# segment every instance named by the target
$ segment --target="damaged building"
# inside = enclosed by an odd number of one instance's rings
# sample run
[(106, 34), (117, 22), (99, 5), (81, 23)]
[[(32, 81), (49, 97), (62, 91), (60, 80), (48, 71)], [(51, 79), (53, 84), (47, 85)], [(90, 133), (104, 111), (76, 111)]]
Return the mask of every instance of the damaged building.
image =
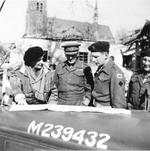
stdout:
[(67, 20), (54, 17), (48, 17), (47, 14), (47, 1), (45, 0), (28, 0), (28, 4), (26, 18), (26, 29), (25, 33), (23, 37), (24, 43), (29, 43), (27, 44), (31, 46), (33, 42), (31, 41), (37, 41), (41, 44), (38, 44), (43, 48), (46, 53), (46, 58), (48, 58), (54, 55), (56, 60), (61, 58), (62, 57), (63, 59), (63, 51), (61, 47), (61, 43), (64, 41), (77, 41), (81, 43), (81, 48), (79, 54), (79, 59), (89, 63), (89, 53), (87, 49), (87, 48), (91, 43), (99, 40), (100, 41), (108, 41), (112, 44), (116, 43), (109, 27), (105, 25), (101, 25), (96, 22), (90, 23), (86, 22), (82, 22), (70, 20)]
[(140, 70), (141, 62), (141, 51), (143, 51), (149, 48), (150, 48), (150, 21), (148, 20), (147, 20), (144, 25), (141, 29), (134, 30), (131, 34), (126, 37), (122, 39), (124, 45), (127, 46), (127, 50), (124, 52), (123, 53), (123, 66), (128, 68), (132, 70), (133, 71), (138, 71)]

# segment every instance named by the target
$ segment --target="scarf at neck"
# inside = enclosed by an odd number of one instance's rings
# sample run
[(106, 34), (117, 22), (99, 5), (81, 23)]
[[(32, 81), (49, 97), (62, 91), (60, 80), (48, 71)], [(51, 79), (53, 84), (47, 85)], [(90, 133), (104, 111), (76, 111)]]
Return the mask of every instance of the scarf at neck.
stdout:
[(35, 98), (39, 100), (43, 100), (44, 102), (44, 92), (45, 80), (45, 76), (47, 72), (46, 73), (45, 68), (42, 68), (40, 71), (38, 76), (35, 76), (35, 74), (32, 68), (31, 67), (27, 67), (26, 65), (26, 72), (28, 76), (33, 90), (35, 94)]

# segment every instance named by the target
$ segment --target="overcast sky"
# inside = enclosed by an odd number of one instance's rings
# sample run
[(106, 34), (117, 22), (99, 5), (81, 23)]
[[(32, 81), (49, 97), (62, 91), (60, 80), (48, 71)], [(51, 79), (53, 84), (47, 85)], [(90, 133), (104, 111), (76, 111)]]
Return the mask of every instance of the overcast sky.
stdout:
[[(150, 0), (96, 0), (98, 1), (98, 5), (99, 23), (100, 24), (109, 26), (114, 36), (115, 34), (116, 36), (117, 31), (122, 30), (130, 30), (138, 28), (143, 26), (146, 20), (146, 19), (150, 20)], [(0, 41), (15, 41), (21, 37), (24, 34), (25, 30), (25, 19), (27, 3), (27, 0), (6, 0), (6, 2), (0, 14)], [(56, 17), (66, 19), (76, 20), (86, 22), (91, 22), (93, 21), (93, 17), (95, 2), (95, 0), (47, 0), (48, 8), (48, 16), (52, 17)], [(3, 0), (0, 0), (0, 5), (2, 4)]]

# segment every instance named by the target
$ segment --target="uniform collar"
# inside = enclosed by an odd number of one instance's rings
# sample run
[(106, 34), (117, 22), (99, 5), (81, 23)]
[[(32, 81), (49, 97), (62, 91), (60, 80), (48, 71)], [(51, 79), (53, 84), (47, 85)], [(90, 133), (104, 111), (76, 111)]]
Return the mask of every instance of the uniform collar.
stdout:
[[(72, 67), (73, 68), (77, 69), (75, 68), (81, 68), (81, 61), (77, 59), (75, 63)], [(67, 63), (67, 61), (65, 61), (63, 65), (63, 68), (68, 67), (69, 67)]]
[(136, 73), (133, 77), (132, 81), (136, 80), (136, 78), (141, 86), (143, 85), (144, 74), (140, 72), (138, 74)]
[(109, 75), (111, 73), (111, 69), (114, 63), (114, 62), (110, 60), (102, 67), (100, 72), (104, 72)]

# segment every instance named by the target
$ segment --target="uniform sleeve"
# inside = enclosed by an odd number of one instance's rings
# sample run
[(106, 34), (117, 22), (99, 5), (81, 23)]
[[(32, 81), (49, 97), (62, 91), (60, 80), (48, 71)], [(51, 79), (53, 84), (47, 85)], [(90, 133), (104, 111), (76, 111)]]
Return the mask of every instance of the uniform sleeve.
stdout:
[[(129, 84), (128, 90), (127, 97), (128, 108), (133, 109), (131, 108), (136, 109), (138, 109), (140, 104), (140, 100), (139, 102), (140, 97), (140, 93), (144, 94), (145, 90), (145, 88), (143, 87), (139, 89), (139, 84), (140, 82), (135, 79), (137, 79), (137, 75), (134, 74), (131, 78)], [(135, 91), (134, 93), (132, 92)], [(143, 91), (140, 91), (141, 90)], [(133, 95), (134, 94), (136, 95)]]
[[(25, 97), (24, 93), (23, 95), (22, 86), (22, 82), (21, 80), (17, 75), (15, 71), (9, 71), (6, 73), (5, 74), (3, 78), (4, 82), (3, 80), (3, 102), (5, 103), (7, 102), (8, 104), (12, 104), (12, 102), (14, 99), (17, 103), (17, 99), (15, 98), (20, 98), (17, 96), (21, 96)], [(6, 95), (7, 97), (7, 98), (5, 97)], [(7, 99), (8, 97), (8, 101)]]
[(114, 71), (113, 72), (111, 79), (111, 99), (112, 107), (117, 108), (127, 108), (127, 105), (125, 95), (125, 80), (124, 76), (122, 72)]
[(46, 99), (48, 104), (56, 104), (57, 96), (58, 98), (58, 93), (55, 82), (54, 81), (55, 72), (53, 71), (54, 72), (49, 72), (47, 75), (46, 79), (45, 83), (46, 82), (45, 84), (46, 88), (45, 87), (46, 91), (45, 89), (46, 95)]
[(16, 96), (18, 94), (23, 94), (22, 87), (22, 82), (20, 78), (18, 77), (16, 73), (11, 73), (10, 77), (9, 78), (10, 83), (12, 91), (12, 95)]
[(128, 108), (131, 108), (132, 107), (132, 103), (133, 103), (131, 100), (131, 94), (132, 90), (131, 92), (132, 82), (132, 76), (129, 82), (127, 94), (127, 98)]
[(53, 81), (57, 89), (58, 85), (58, 73), (61, 69), (62, 71), (61, 64), (59, 64), (56, 66), (56, 70), (54, 72), (53, 77)]
[(89, 99), (90, 101), (91, 99), (91, 93), (94, 86), (94, 84), (92, 72), (90, 67), (88, 66), (84, 69), (85, 81), (85, 97)]

